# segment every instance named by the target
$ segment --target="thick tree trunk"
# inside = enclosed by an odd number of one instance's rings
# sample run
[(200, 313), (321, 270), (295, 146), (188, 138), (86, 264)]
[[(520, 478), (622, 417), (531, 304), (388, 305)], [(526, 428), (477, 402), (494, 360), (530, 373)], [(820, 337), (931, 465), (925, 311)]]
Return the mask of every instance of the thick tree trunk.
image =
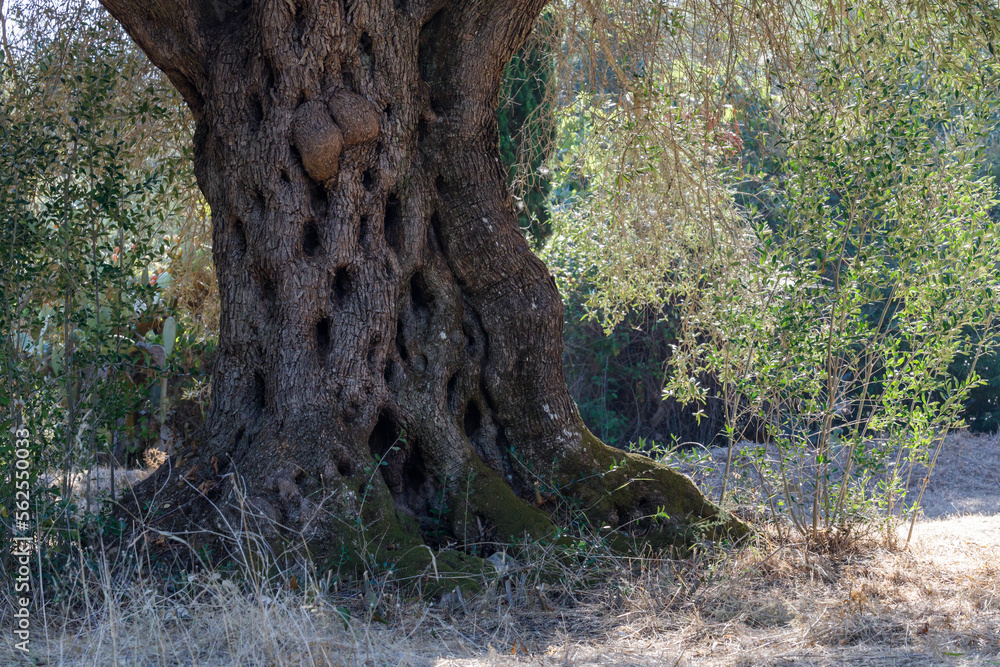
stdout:
[[(498, 154), (495, 109), (504, 64), (526, 37), (545, 0), (414, 1), (410, 0), (257, 0), (251, 3), (103, 1), (184, 94), (196, 118), (195, 168), (212, 213), (214, 254), (222, 302), (219, 349), (210, 414), (200, 441), (165, 466), (139, 491), (142, 500), (155, 500), (157, 522), (172, 529), (214, 526), (227, 513), (247, 511), (276, 534), (298, 533), (321, 555), (358, 554), (373, 544), (388, 552), (421, 543), (472, 543), (552, 533), (551, 510), (577, 505), (594, 521), (670, 536), (693, 521), (718, 520), (739, 531), (741, 525), (720, 516), (687, 479), (645, 459), (609, 449), (590, 435), (565, 387), (561, 365), (563, 308), (552, 278), (526, 244), (515, 219)], [(670, 521), (636, 520), (661, 510)]]

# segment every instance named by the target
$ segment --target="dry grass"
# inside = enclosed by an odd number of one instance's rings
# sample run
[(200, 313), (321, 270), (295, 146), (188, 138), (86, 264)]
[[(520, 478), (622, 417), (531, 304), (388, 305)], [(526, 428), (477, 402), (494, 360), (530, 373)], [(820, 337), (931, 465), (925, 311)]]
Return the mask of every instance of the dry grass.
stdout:
[[(503, 576), (483, 577), (484, 592), (474, 596), (450, 594), (434, 605), (412, 598), (412, 586), (373, 576), (366, 583), (343, 589), (301, 567), (269, 561), (265, 546), (252, 540), (233, 545), (234, 559), (266, 563), (268, 575), (238, 579), (225, 572), (203, 573), (177, 581), (144, 575), (138, 564), (101, 562), (74, 575), (61, 600), (35, 612), (31, 663), (15, 651), (8, 631), (0, 643), (0, 664), (95, 665), (609, 665), (1000, 665), (1000, 515), (976, 514), (918, 521), (914, 542), (904, 547), (905, 526), (896, 544), (858, 544), (833, 556), (806, 551), (801, 543), (776, 544), (765, 539), (728, 555), (699, 552), (684, 560), (624, 560), (588, 543), (579, 555), (587, 567), (576, 567), (538, 547), (525, 551)], [(974, 456), (988, 462), (998, 449), (997, 438), (963, 439), (965, 455), (945, 459), (950, 503), (956, 504), (962, 477), (948, 472), (948, 467)], [(965, 486), (972, 493), (982, 493), (981, 477)], [(550, 576), (547, 585), (538, 577), (543, 570)]]

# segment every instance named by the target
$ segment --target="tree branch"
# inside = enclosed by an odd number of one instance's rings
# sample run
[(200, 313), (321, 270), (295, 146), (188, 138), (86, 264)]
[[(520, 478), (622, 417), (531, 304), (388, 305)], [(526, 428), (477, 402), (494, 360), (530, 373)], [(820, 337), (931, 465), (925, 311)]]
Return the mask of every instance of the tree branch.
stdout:
[(549, 0), (493, 0), (487, 4), (483, 29), (475, 40), (476, 48), (479, 58), (488, 68), (498, 67), (502, 74), (503, 69), (528, 38), (537, 18)]
[(12, 72), (14, 71), (15, 63), (11, 49), (7, 39), (6, 17), (3, 11), (4, 0), (0, 0), (0, 40), (2, 40), (2, 49), (9, 68)]
[[(526, 40), (537, 17), (548, 0), (459, 0), (446, 5), (427, 20), (421, 31), (421, 69), (425, 82), (430, 85), (433, 108), (450, 113), (451, 120), (459, 126), (467, 128), (483, 126), (481, 122), (493, 117), (505, 65)], [(463, 91), (460, 96), (453, 91)]]
[(100, 0), (101, 4), (114, 16), (155, 65), (165, 73), (181, 93), (196, 115), (202, 106), (201, 92), (205, 77), (205, 35), (206, 19), (213, 17), (216, 3), (196, 0)]

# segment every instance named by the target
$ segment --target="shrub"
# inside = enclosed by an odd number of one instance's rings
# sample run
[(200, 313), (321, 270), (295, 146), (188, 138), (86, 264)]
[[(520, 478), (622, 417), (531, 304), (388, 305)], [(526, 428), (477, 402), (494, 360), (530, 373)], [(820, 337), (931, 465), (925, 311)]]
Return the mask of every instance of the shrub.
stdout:
[[(679, 315), (663, 395), (704, 407), (716, 395), (726, 403), (726, 435), (733, 445), (746, 435), (762, 441), (756, 461), (774, 516), (814, 535), (868, 518), (880, 507), (887, 517), (900, 509), (901, 488), (912, 465), (932, 464), (944, 433), (962, 425), (962, 403), (978, 381), (976, 363), (991, 346), (998, 240), (989, 212), (993, 205), (991, 183), (978, 178), (973, 167), (992, 96), (989, 69), (977, 66), (978, 46), (949, 48), (947, 57), (931, 45), (943, 35), (957, 39), (946, 18), (928, 13), (904, 20), (873, 7), (858, 7), (847, 15), (805, 18), (785, 35), (802, 34), (801, 51), (783, 43), (786, 71), (763, 65), (750, 53), (739, 81), (718, 84), (729, 90), (755, 90), (781, 108), (779, 115), (763, 104), (756, 109), (757, 131), (772, 133), (758, 162), (734, 160), (748, 147), (730, 128), (743, 110), (717, 105), (718, 90), (677, 78), (677, 65), (640, 76), (624, 101), (578, 98), (584, 109), (574, 128), (585, 146), (574, 153), (569, 180), (586, 186), (555, 210), (557, 233), (545, 251), (567, 274), (577, 276), (589, 312), (602, 314), (609, 332), (635, 307), (668, 308)], [(969, 359), (970, 371), (956, 378), (948, 368), (961, 359)], [(710, 72), (716, 64), (707, 53), (697, 65)], [(749, 204), (765, 194), (764, 212)], [(754, 177), (762, 187), (744, 187)]]
[[(85, 509), (74, 507), (69, 471), (108, 462), (114, 448), (123, 454), (162, 437), (165, 378), (176, 357), (169, 354), (174, 343), (179, 353), (190, 344), (165, 295), (172, 277), (165, 269), (176, 238), (172, 233), (184, 201), (179, 188), (189, 167), (183, 154), (173, 149), (183, 106), (104, 10), (81, 5), (72, 25), (60, 21), (56, 8), (39, 3), (13, 6), (9, 18), (21, 26), (0, 73), (0, 250), (3, 259), (0, 320), (4, 334), (0, 359), (7, 382), (0, 383), (0, 420), (5, 428), (23, 427), (28, 431), (35, 528), (42, 529), (38, 544), (43, 550), (80, 538)], [(0, 529), (0, 548), (9, 546), (14, 456), (7, 439), (0, 446), (0, 506), (6, 519)]]

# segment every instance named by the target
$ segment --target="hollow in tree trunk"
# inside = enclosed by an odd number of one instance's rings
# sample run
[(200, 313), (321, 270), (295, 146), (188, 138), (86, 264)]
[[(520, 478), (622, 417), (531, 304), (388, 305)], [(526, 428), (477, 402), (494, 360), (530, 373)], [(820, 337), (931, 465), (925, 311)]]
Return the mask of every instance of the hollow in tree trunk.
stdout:
[(243, 510), (276, 536), (300, 535), (317, 555), (355, 557), (374, 550), (391, 560), (418, 545), (469, 544), (552, 535), (559, 511), (577, 511), (599, 526), (620, 527), (661, 543), (701, 521), (743, 533), (743, 525), (719, 513), (686, 478), (643, 457), (610, 449), (587, 431), (565, 386), (561, 365), (563, 309), (553, 278), (530, 250), (517, 224), (499, 157), (495, 110), (504, 66), (526, 38), (544, 0), (101, 0), (181, 92), (195, 117), (195, 171), (213, 218), (213, 249), (221, 299), (219, 348), (208, 419), (199, 439), (169, 461), (137, 491), (143, 506), (153, 503), (154, 522), (169, 529), (218, 528), (226, 517)]

